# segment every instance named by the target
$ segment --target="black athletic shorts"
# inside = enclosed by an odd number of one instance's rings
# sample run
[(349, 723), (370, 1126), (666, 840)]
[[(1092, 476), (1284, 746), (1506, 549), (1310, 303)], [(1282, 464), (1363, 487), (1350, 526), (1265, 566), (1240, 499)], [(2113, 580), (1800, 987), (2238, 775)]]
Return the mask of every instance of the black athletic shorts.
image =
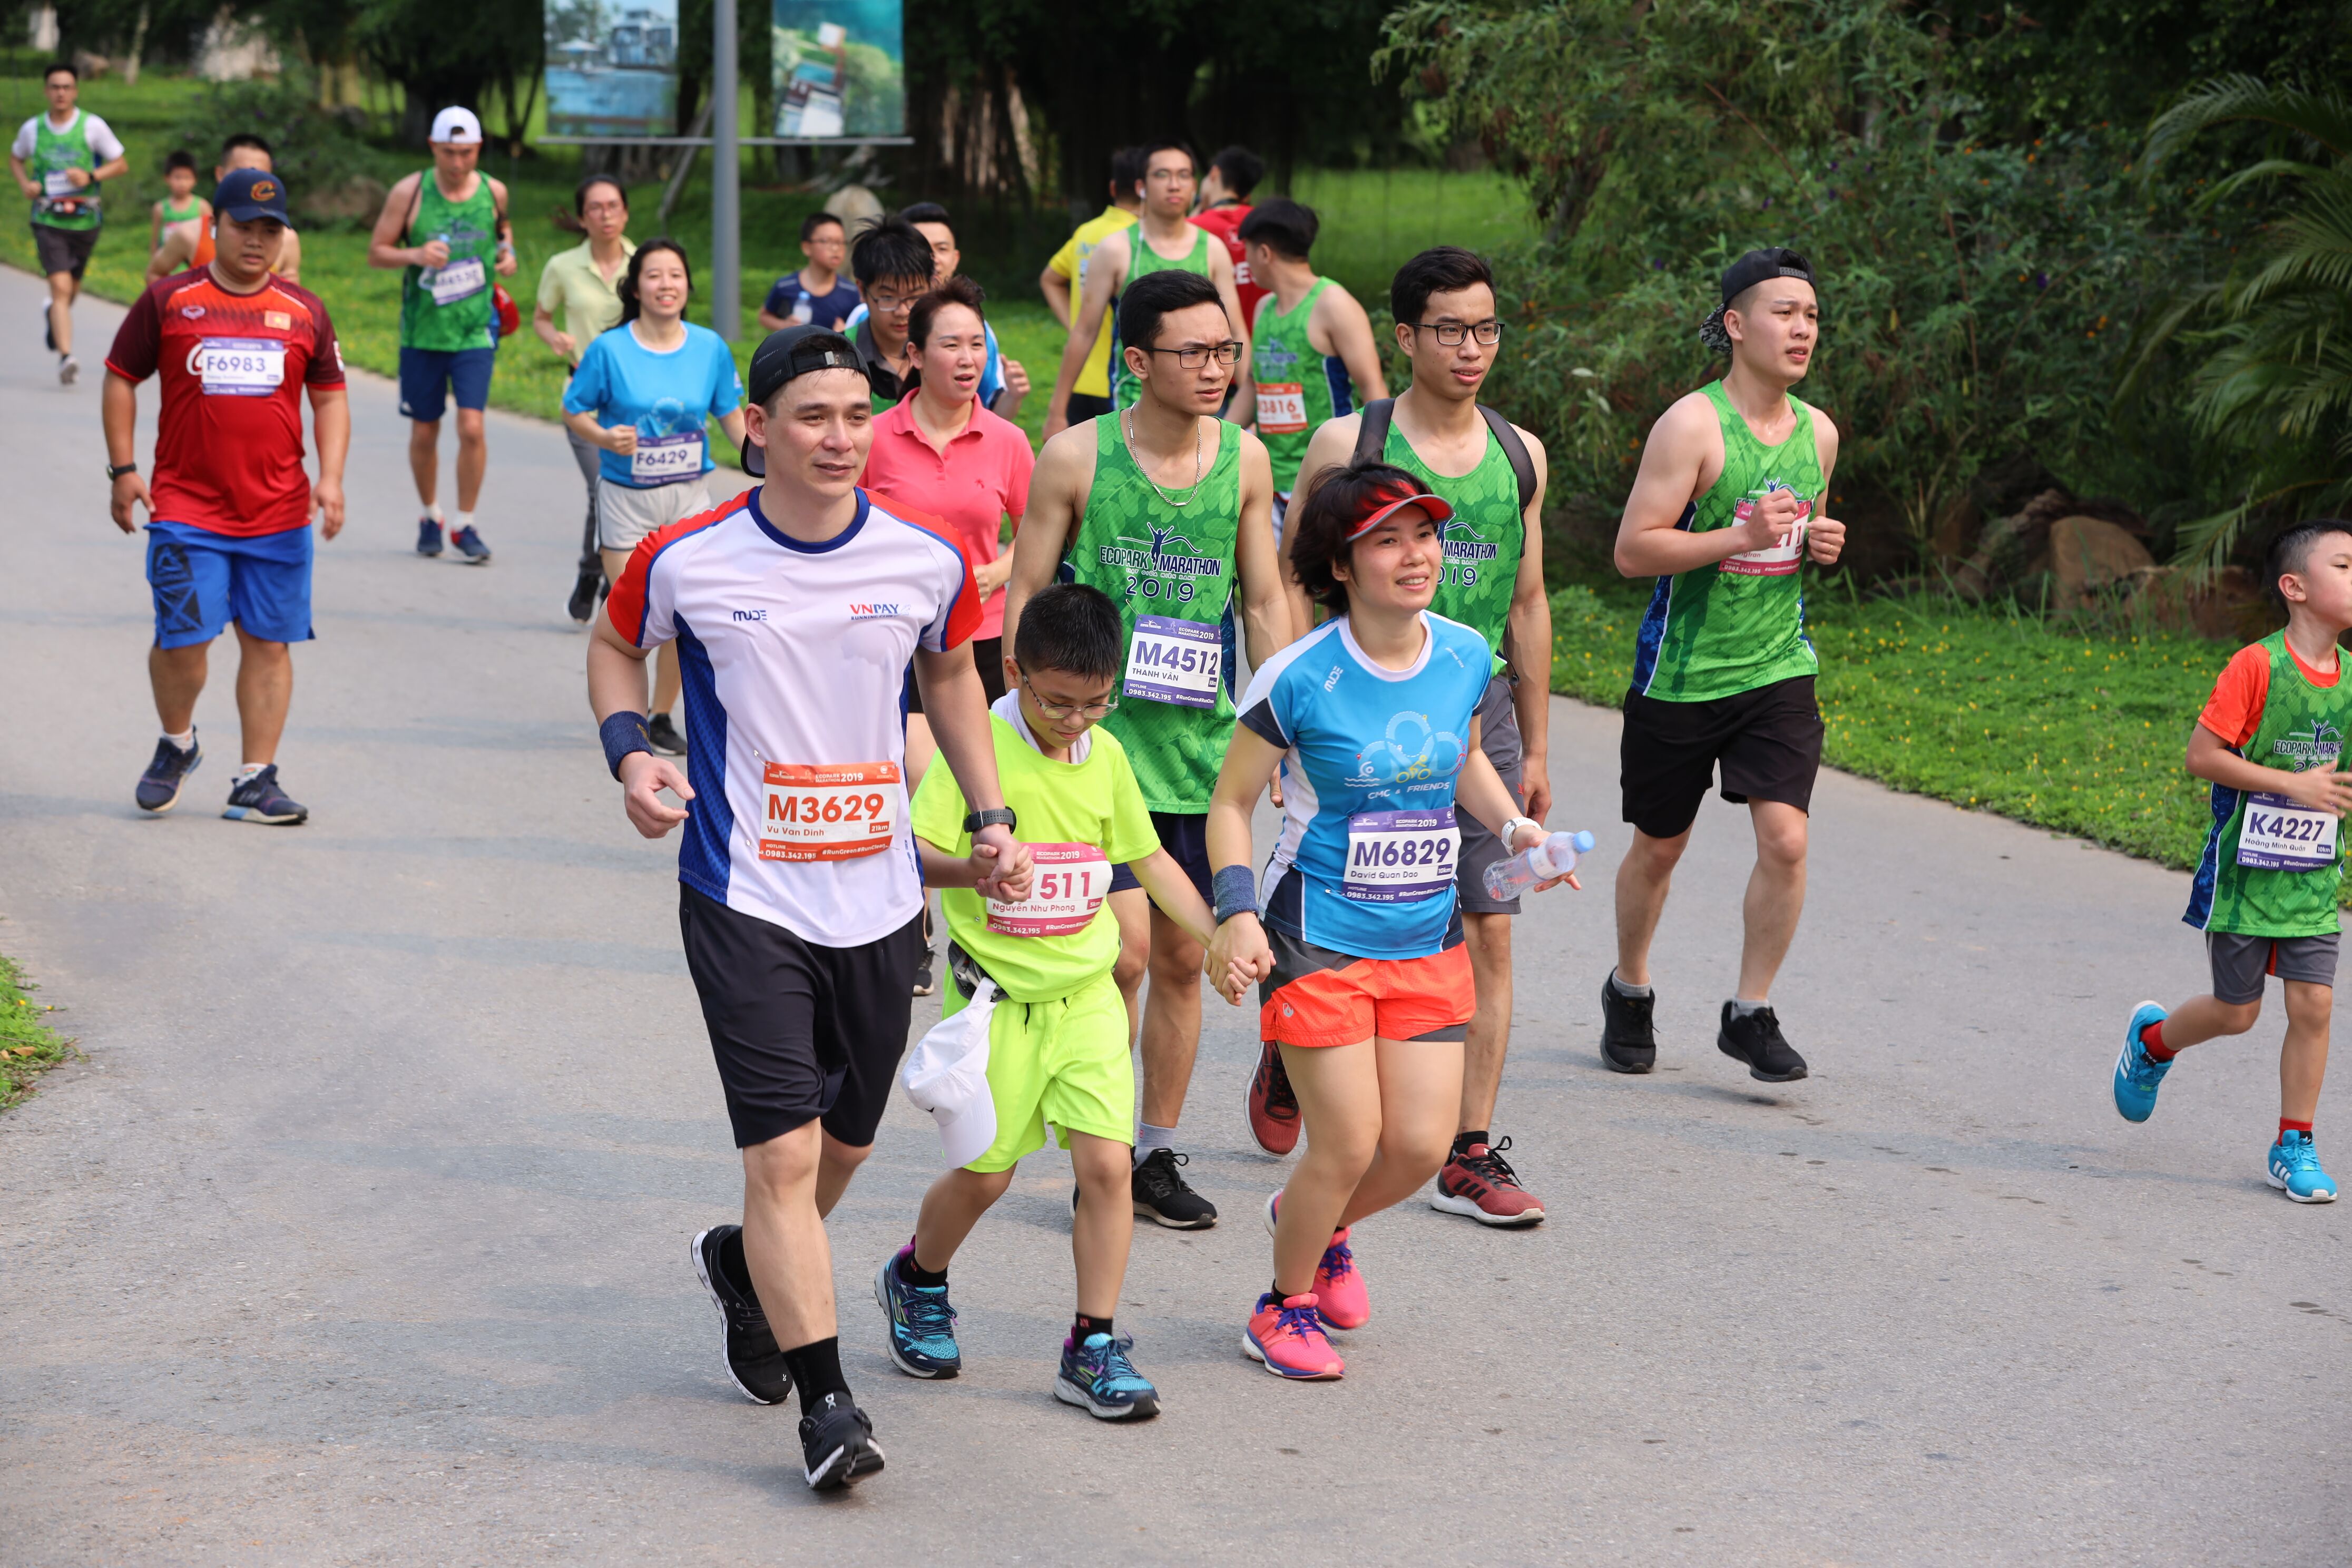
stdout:
[[(1475, 712), (1481, 726), (1481, 750), (1501, 777), (1519, 811), (1524, 812), (1523, 745), (1508, 680), (1498, 675), (1491, 679)], [(1465, 806), (1455, 812), (1461, 844), (1457, 863), (1457, 904), (1465, 913), (1495, 913), (1515, 915), (1520, 912), (1519, 900), (1495, 900), (1485, 889), (1486, 868), (1508, 857), (1504, 845)]]
[[(987, 700), (992, 703), (1003, 698), (1007, 690), (1003, 666), (1003, 638), (999, 637), (971, 639), (969, 644), (975, 665), (982, 682)], [(905, 679), (905, 701), (907, 713), (917, 714), (924, 712), (919, 686), (910, 663)]]
[[(1162, 848), (1166, 849), (1187, 874), (1204, 900), (1213, 904), (1213, 880), (1205, 838), (1206, 814), (1170, 813), (1152, 811), (1150, 815)], [(1141, 887), (1126, 864), (1114, 866), (1109, 891), (1116, 892)]]
[(100, 231), (99, 227), (67, 229), (37, 222), (31, 225), (36, 243), (38, 264), (44, 276), (68, 272), (78, 281), (83, 278)]
[(1113, 412), (1110, 399), (1107, 396), (1079, 394), (1074, 392), (1069, 395), (1066, 404), (1066, 414), (1068, 424), (1074, 425)]
[(850, 948), (817, 947), (773, 922), (742, 913), (681, 884), (680, 919), (685, 954), (703, 1010), (738, 1148), (765, 1142), (821, 1117), (824, 1131), (844, 1144), (863, 1148), (874, 1140), (908, 1038), (913, 977), (923, 946), (921, 917), (881, 939)]
[(1822, 754), (1823, 726), (1815, 698), (1815, 677), (1794, 678), (1718, 700), (1667, 702), (1629, 690), (1624, 702), (1620, 759), (1623, 819), (1652, 838), (1675, 838), (1689, 828), (1720, 764), (1722, 798), (1736, 805), (1758, 799), (1784, 803), (1807, 812)]

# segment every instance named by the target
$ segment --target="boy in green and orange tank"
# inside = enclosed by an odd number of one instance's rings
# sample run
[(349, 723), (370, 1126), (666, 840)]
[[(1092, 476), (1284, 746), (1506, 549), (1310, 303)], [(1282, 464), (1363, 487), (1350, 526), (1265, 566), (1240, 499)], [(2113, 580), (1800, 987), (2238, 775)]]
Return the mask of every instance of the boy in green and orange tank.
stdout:
[(2280, 1060), (2281, 1117), (2264, 1166), (2267, 1182), (2298, 1203), (2333, 1202), (2338, 1190), (2317, 1159), (2312, 1129), (2326, 1067), (2339, 934), (2340, 818), (2352, 805), (2352, 773), (2341, 770), (2344, 736), (2352, 727), (2352, 687), (2344, 683), (2337, 639), (2352, 627), (2352, 521), (2331, 518), (2298, 522), (2270, 545), (2265, 579), (2288, 615), (2286, 626), (2232, 656), (2191, 733), (2184, 765), (2210, 783), (2213, 822), (2183, 920), (2205, 932), (2214, 989), (2169, 1011), (2149, 1000), (2134, 1008), (2112, 1079), (2116, 1108), (2128, 1121), (2146, 1121), (2177, 1053), (2209, 1039), (2247, 1033), (2260, 1017), (2267, 974), (2282, 979), (2287, 1023)]

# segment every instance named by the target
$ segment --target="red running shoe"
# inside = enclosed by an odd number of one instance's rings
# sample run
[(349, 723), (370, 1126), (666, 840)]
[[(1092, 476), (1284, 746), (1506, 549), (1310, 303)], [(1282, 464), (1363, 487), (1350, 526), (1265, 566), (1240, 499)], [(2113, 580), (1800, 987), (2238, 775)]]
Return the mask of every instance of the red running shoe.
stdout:
[(1247, 1119), (1253, 1137), (1262, 1150), (1279, 1158), (1293, 1152), (1299, 1136), (1299, 1110), (1276, 1041), (1265, 1041), (1257, 1068), (1249, 1084), (1246, 1100)]
[(1503, 1153), (1512, 1143), (1507, 1136), (1493, 1146), (1474, 1143), (1466, 1152), (1454, 1155), (1437, 1175), (1436, 1191), (1430, 1201), (1434, 1209), (1469, 1217), (1490, 1226), (1519, 1226), (1540, 1223), (1547, 1215), (1541, 1201), (1523, 1188)]
[[(1360, 1272), (1355, 1265), (1349, 1241), (1351, 1227), (1335, 1230), (1318, 1263), (1312, 1286), (1318, 1312), (1326, 1328), (1349, 1331), (1362, 1327), (1370, 1318), (1369, 1297)], [(1282, 1193), (1278, 1190), (1269, 1196), (1263, 1211), (1268, 1235), (1275, 1234)]]
[(1336, 1380), (1343, 1375), (1344, 1364), (1324, 1336), (1316, 1309), (1316, 1297), (1310, 1293), (1283, 1299), (1267, 1292), (1260, 1298), (1245, 1328), (1243, 1342), (1244, 1352), (1276, 1375), (1297, 1380)]

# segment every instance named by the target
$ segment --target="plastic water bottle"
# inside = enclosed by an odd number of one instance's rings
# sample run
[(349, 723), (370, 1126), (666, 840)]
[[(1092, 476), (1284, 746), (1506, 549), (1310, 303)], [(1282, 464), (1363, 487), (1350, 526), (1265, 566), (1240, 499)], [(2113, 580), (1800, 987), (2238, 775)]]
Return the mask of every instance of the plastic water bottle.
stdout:
[(1575, 868), (1579, 855), (1593, 850), (1596, 841), (1591, 831), (1554, 832), (1541, 844), (1487, 868), (1483, 881), (1490, 898), (1501, 900), (1515, 900), (1541, 882), (1565, 876)]

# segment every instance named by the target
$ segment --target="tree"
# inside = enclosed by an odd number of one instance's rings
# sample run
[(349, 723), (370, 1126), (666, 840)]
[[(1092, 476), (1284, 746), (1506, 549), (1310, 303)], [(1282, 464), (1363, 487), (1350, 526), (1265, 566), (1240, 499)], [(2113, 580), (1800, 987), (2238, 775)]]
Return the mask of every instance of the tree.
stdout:
[(520, 100), (520, 86), (538, 79), (543, 50), (541, 0), (477, 0), (468, 5), (452, 6), (440, 0), (362, 0), (350, 14), (350, 37), (362, 54), (382, 73), (405, 89), (401, 134), (411, 145), (423, 146), (434, 115), (443, 107), (460, 104), (480, 112), (494, 88), (504, 96), (510, 110)]

